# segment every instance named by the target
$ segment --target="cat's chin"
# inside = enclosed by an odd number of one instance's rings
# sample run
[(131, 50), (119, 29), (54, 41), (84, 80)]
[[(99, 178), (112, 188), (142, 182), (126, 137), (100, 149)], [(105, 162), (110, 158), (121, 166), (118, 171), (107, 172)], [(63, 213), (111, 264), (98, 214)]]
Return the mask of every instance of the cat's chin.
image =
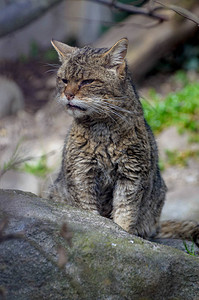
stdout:
[(67, 106), (67, 108), (73, 111), (79, 111), (77, 110), (82, 111), (86, 111), (87, 109), (81, 106), (74, 104), (68, 103)]
[(83, 109), (85, 110), (75, 107), (67, 107), (67, 113), (71, 116), (75, 118), (80, 118), (85, 116), (85, 111), (87, 110)]

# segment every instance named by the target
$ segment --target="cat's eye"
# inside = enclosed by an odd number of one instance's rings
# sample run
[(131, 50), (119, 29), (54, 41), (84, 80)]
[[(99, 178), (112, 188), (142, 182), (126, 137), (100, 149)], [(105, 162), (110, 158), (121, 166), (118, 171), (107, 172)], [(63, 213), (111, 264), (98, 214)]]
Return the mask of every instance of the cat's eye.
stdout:
[(81, 81), (80, 86), (81, 87), (92, 83), (96, 80), (92, 79), (87, 79), (89, 80), (85, 80)]
[(68, 82), (68, 80), (64, 78), (61, 79), (64, 84), (67, 84)]

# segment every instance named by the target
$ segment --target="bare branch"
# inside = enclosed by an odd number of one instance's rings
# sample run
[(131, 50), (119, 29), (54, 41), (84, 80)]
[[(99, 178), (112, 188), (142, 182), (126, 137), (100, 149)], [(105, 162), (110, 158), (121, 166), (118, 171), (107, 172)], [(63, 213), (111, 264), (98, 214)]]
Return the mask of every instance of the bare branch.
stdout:
[[(156, 12), (163, 9), (166, 9), (171, 10), (189, 20), (195, 23), (199, 26), (199, 18), (194, 14), (188, 10), (182, 7), (174, 5), (166, 5), (158, 1), (152, 0), (149, 1), (149, 6), (147, 7), (137, 7), (133, 5), (129, 4), (125, 4), (117, 1), (118, 0), (85, 0), (88, 1), (95, 2), (109, 6), (116, 9), (134, 14), (137, 14), (147, 16), (154, 19), (159, 20), (159, 23), (163, 22), (168, 20), (168, 16), (163, 15)], [(157, 2), (160, 6), (155, 5)]]
[(30, 23), (35, 20), (39, 17), (49, 9), (64, 0), (27, 0), (19, 1), (15, 0), (15, 2), (12, 1), (12, 4), (8, 4), (4, 8), (0, 10), (0, 37), (2, 37), (19, 29)]
[(194, 14), (188, 10), (179, 6), (173, 5), (166, 5), (158, 1), (154, 1), (157, 3), (163, 6), (162, 8), (169, 9), (167, 10), (172, 10), (176, 13), (186, 18), (195, 23), (199, 26), (199, 17)]
[(160, 14), (156, 12), (157, 8), (157, 6), (155, 9), (151, 8), (141, 7), (137, 7), (129, 4), (125, 4), (117, 1), (107, 0), (86, 0), (88, 1), (95, 2), (109, 6), (116, 9), (134, 14), (144, 15), (158, 20), (161, 22), (163, 21), (167, 21), (168, 20), (167, 16), (163, 15)]
[(19, 151), (22, 141), (22, 139), (20, 139), (15, 148), (8, 162), (5, 162), (2, 169), (0, 167), (0, 179), (1, 181), (1, 177), (8, 171), (12, 169), (14, 169), (21, 165), (23, 163), (33, 159), (33, 157), (29, 157), (21, 158), (19, 154), (20, 151)]
[[(8, 4), (0, 10), (0, 38), (19, 29), (27, 25), (38, 18), (48, 10), (52, 7), (64, 0), (15, 0)], [(181, 7), (172, 5), (166, 5), (158, 1), (153, 0), (143, 1), (139, 0), (136, 2), (142, 4), (149, 1), (148, 6), (144, 7), (139, 7), (129, 4), (122, 3), (116, 0), (85, 0), (88, 1), (93, 2), (104, 5), (129, 13), (143, 15), (153, 19), (158, 23), (169, 20), (167, 16), (159, 13), (159, 10), (166, 9), (172, 10), (186, 18), (189, 19), (199, 25), (199, 18), (195, 15), (187, 10)], [(150, 25), (145, 27), (150, 28)], [(154, 3), (159, 4), (158, 6)]]

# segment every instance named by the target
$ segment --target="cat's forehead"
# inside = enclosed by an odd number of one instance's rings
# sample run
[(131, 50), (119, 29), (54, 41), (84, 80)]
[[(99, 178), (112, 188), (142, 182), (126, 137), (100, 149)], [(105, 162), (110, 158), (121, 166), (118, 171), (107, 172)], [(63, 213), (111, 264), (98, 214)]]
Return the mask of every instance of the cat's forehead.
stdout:
[(82, 48), (79, 48), (72, 53), (66, 60), (62, 65), (61, 70), (61, 71), (65, 73), (66, 76), (71, 76), (80, 78), (87, 74), (87, 73), (91, 73), (95, 72), (96, 67), (101, 65), (101, 54), (105, 53), (107, 50), (107, 48), (94, 48), (87, 46), (86, 46)]
[(85, 58), (89, 58), (93, 59), (99, 56), (101, 55), (99, 54), (105, 53), (107, 50), (107, 48), (95, 48), (88, 46), (86, 46), (82, 48), (77, 48), (75, 52), (73, 53), (72, 58), (79, 59)]

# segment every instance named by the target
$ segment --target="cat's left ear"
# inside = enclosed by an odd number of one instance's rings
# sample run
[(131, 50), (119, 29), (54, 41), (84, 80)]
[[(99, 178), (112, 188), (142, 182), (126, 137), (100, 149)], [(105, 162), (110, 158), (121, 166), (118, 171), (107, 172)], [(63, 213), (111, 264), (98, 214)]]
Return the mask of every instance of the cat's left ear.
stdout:
[(111, 68), (116, 68), (117, 73), (122, 74), (125, 68), (125, 59), (127, 51), (128, 43), (128, 39), (126, 38), (122, 38), (117, 42), (107, 51), (103, 54), (103, 56), (108, 67)]

